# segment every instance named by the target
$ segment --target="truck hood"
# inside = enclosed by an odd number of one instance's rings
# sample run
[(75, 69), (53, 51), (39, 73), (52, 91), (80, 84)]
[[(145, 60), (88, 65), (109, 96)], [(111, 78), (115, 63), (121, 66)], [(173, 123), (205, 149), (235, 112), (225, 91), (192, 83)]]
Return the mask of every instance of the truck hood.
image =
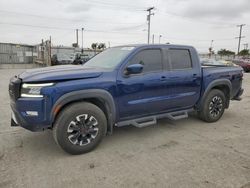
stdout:
[(81, 65), (59, 65), (61, 66), (56, 66), (50, 67), (31, 69), (21, 73), (19, 76), (23, 81), (24, 82), (42, 82), (55, 81), (66, 80), (79, 79), (94, 78), (99, 77), (102, 73), (103, 70), (98, 69), (94, 68), (86, 68)]

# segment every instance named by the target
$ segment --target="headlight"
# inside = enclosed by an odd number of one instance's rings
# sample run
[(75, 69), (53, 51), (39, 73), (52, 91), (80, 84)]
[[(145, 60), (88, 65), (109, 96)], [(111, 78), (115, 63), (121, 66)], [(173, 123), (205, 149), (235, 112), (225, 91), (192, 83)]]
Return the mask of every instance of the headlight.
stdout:
[(54, 83), (50, 83), (34, 84), (30, 84), (24, 83), (23, 85), (22, 83), (21, 93), (21, 97), (42, 97), (44, 96), (40, 94), (42, 93), (40, 93), (42, 88), (54, 85)]

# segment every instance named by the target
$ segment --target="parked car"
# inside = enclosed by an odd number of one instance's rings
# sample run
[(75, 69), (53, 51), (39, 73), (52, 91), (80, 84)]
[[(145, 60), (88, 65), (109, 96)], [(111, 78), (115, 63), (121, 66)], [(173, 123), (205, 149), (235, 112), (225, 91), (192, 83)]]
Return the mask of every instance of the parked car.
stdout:
[(72, 64), (73, 60), (71, 56), (67, 54), (66, 54), (58, 53), (60, 54), (56, 54), (52, 55), (51, 62), (52, 67), (54, 65), (59, 65)]
[(61, 148), (71, 154), (81, 154), (93, 150), (101, 141), (106, 134), (112, 134), (114, 126), (120, 127), (127, 125), (132, 125), (138, 127), (143, 127), (154, 124), (161, 118), (168, 118), (175, 120), (188, 117), (189, 111), (197, 111), (198, 117), (207, 122), (215, 122), (221, 118), (225, 109), (229, 108), (230, 100), (239, 100), (243, 92), (242, 85), (243, 73), (241, 67), (230, 67), (210, 66), (202, 67), (197, 53), (193, 47), (177, 45), (135, 45), (110, 48), (97, 55), (83, 65), (69, 65), (28, 70), (10, 79), (9, 90), (12, 113), (11, 126), (19, 126), (32, 131), (39, 131), (49, 129), (53, 129), (54, 138)]
[(74, 62), (73, 60), (72, 64), (77, 65), (81, 65), (87, 62), (90, 58), (88, 55), (79, 53), (77, 53), (73, 55), (74, 57)]
[(249, 72), (250, 70), (250, 60), (248, 59), (236, 59), (232, 61), (234, 62), (233, 63), (242, 67), (245, 72)]

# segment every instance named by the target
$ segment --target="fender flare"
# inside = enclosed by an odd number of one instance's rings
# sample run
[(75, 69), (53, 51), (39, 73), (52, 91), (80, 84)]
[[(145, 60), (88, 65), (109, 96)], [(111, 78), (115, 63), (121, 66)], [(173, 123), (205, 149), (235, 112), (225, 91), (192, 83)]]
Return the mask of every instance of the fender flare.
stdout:
[[(198, 109), (200, 109), (200, 108), (204, 102), (204, 101), (206, 98), (208, 94), (211, 90), (213, 88), (217, 86), (227, 86), (229, 90), (229, 101), (232, 97), (232, 86), (231, 82), (227, 79), (219, 79), (215, 80), (210, 83), (209, 84), (205, 90), (202, 97), (201, 98), (200, 102), (198, 104)], [(229, 105), (228, 103), (227, 106)]]
[(82, 90), (70, 92), (63, 95), (56, 101), (52, 108), (51, 113), (51, 118), (53, 123), (54, 121), (58, 111), (60, 111), (63, 107), (64, 106), (72, 102), (87, 99), (91, 99), (95, 98), (99, 99), (104, 102), (105, 107), (108, 112), (108, 118), (107, 116), (108, 126), (108, 132), (112, 133), (114, 122), (115, 124), (116, 114), (116, 109), (114, 101), (112, 96), (108, 91), (101, 89), (89, 89), (85, 90)]

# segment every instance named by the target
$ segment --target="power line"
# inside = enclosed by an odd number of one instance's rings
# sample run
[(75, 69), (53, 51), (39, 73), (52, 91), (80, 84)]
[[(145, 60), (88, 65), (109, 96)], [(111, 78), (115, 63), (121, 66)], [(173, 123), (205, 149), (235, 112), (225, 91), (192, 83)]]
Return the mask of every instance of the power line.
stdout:
[(72, 31), (70, 31), (72, 30), (68, 31), (64, 33), (63, 34), (58, 36), (57, 34), (57, 36), (53, 36), (53, 39), (58, 39), (65, 38), (65, 36), (71, 35), (72, 37)]
[(146, 24), (146, 23), (142, 24), (133, 26), (123, 27), (121, 27), (113, 30), (115, 31), (126, 30), (130, 30), (139, 29), (147, 25)]
[(14, 23), (0, 22), (0, 24), (6, 25), (19, 26), (29, 27), (38, 28), (52, 29), (57, 30), (73, 30), (73, 29), (58, 27), (44, 26), (36, 25), (24, 24)]
[(115, 4), (110, 2), (106, 2), (100, 1), (90, 0), (92, 1), (84, 2), (86, 4), (93, 4), (101, 6), (106, 6), (115, 7), (115, 8), (119, 7), (125, 9), (123, 8), (127, 9), (125, 8), (130, 9), (136, 11), (143, 11), (146, 9), (138, 6), (132, 6), (123, 4), (119, 4), (115, 3)]
[[(166, 39), (173, 40), (182, 40), (187, 41), (202, 42), (209, 42), (212, 40), (208, 39), (204, 39), (192, 38), (181, 38), (177, 37), (179, 38), (171, 37), (165, 37)], [(226, 41), (235, 40), (235, 38), (217, 38), (219, 39), (214, 39), (214, 41)]]
[[(61, 27), (57, 27), (34, 25), (28, 24), (14, 23), (0, 22), (0, 24), (7, 25), (22, 27), (43, 28), (41, 29), (63, 30), (66, 31), (72, 32), (70, 31), (75, 31), (75, 29)], [(125, 34), (141, 34), (141, 32), (131, 32), (123, 31), (125, 32), (119, 31), (119, 29), (115, 30), (101, 30), (89, 29), (85, 29), (86, 32), (104, 33), (108, 33)], [(190, 38), (184, 38), (178, 37), (178, 38), (169, 36), (171, 37), (166, 37), (166, 39), (171, 40), (184, 40), (188, 41), (203, 42), (208, 42), (212, 40), (209, 40), (204, 39)], [(235, 40), (235, 38), (220, 38), (216, 39), (213, 40), (217, 41), (224, 41)], [(120, 30), (125, 30), (125, 28), (123, 28)], [(143, 24), (139, 26), (143, 26), (145, 24)]]
[(246, 44), (243, 44), (245, 50), (249, 49), (248, 48), (248, 43), (244, 43)]
[[(157, 13), (164, 14), (172, 16), (181, 18), (191, 22), (196, 22), (204, 24), (215, 25), (222, 27), (231, 27), (235, 26), (235, 23), (231, 23), (223, 21), (220, 22), (216, 21), (210, 22), (212, 21), (203, 20), (195, 18), (187, 17), (189, 16), (182, 15), (167, 11), (159, 11), (159, 9)], [(222, 26), (223, 25), (225, 26)]]
[(99, 30), (87, 29), (84, 31), (90, 32), (105, 33), (109, 33), (124, 34), (134, 34), (132, 35), (136, 34), (141, 35), (141, 33), (129, 32), (114, 31), (113, 30), (111, 31)]
[(124, 22), (117, 22), (107, 21), (106, 19), (104, 20), (101, 19), (100, 21), (84, 20), (80, 19), (76, 19), (62, 18), (46, 16), (34, 14), (25, 13), (21, 12), (8, 11), (4, 10), (0, 10), (0, 12), (2, 12), (8, 14), (13, 14), (26, 16), (39, 18), (43, 19), (47, 19), (52, 20), (50, 19), (57, 20), (58, 20), (70, 22), (82, 22), (99, 23), (116, 24), (122, 25), (123, 24), (127, 24), (125, 25), (132, 24), (138, 24), (140, 23)]
[[(0, 24), (6, 25), (19, 26), (25, 27), (40, 28), (48, 29), (59, 30), (65, 30), (74, 31), (74, 29), (59, 27), (44, 26), (36, 25), (24, 24), (14, 23), (0, 22)], [(83, 29), (88, 32), (92, 32), (109, 33), (126, 34), (140, 34), (142, 33), (138, 33), (124, 32), (112, 30), (101, 30), (87, 29)]]
[(240, 30), (239, 37), (235, 37), (239, 39), (238, 46), (238, 55), (240, 51), (240, 47), (241, 39), (245, 37), (246, 36), (242, 36), (242, 27), (246, 25), (245, 24), (241, 24), (236, 26), (240, 28)]

